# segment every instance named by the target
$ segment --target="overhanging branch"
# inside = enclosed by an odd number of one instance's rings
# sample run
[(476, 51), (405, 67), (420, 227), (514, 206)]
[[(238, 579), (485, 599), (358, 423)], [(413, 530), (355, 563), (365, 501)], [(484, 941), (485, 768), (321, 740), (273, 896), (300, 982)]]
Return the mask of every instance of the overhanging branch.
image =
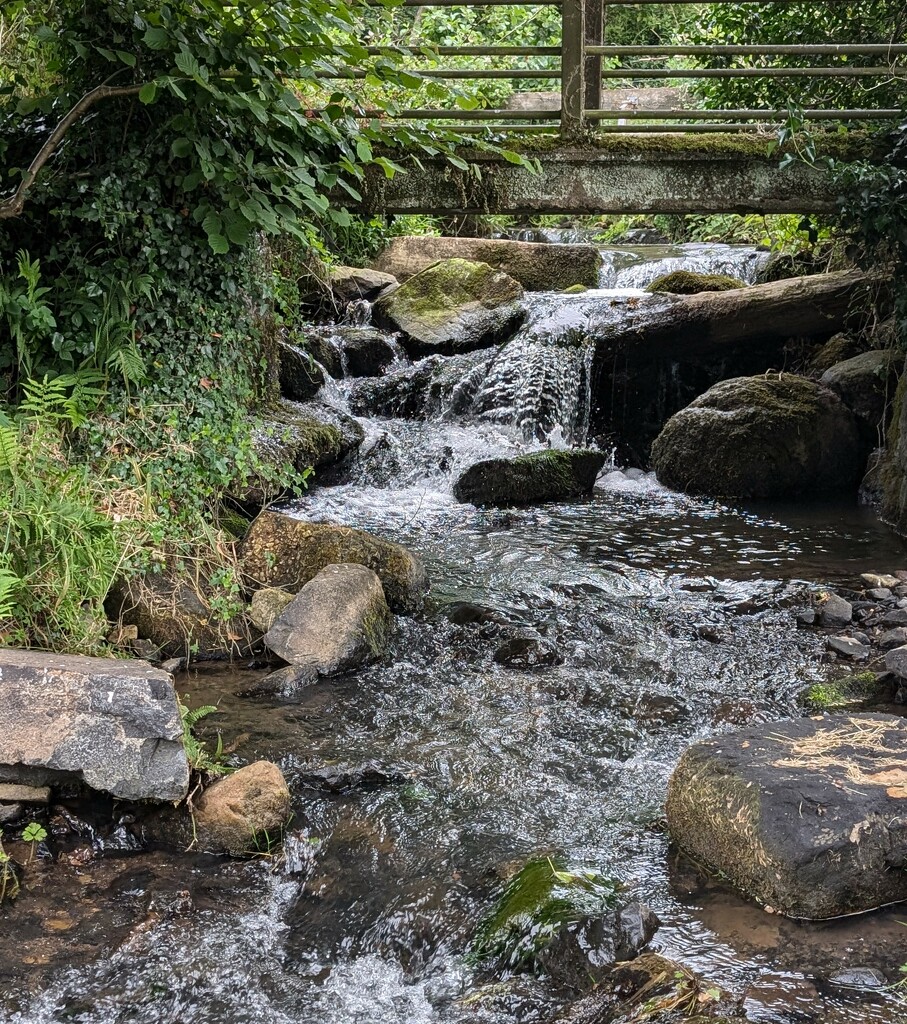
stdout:
[(10, 198), (0, 203), (0, 220), (9, 219), (20, 215), (24, 207), (27, 195), (44, 166), (56, 150), (73, 124), (79, 119), (92, 107), (103, 100), (137, 94), (143, 88), (142, 84), (116, 87), (103, 85), (96, 87), (81, 97), (78, 101), (60, 121), (41, 147), (29, 166), (15, 192)]

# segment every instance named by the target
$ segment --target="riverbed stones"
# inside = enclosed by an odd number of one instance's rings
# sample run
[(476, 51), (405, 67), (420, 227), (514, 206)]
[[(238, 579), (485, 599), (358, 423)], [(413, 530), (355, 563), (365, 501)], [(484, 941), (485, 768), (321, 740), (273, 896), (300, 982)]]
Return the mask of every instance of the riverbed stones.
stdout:
[(907, 627), (899, 626), (883, 632), (879, 638), (878, 643), (881, 648), (886, 650), (907, 645)]
[(438, 261), (455, 258), (484, 263), (509, 275), (529, 291), (558, 291), (577, 284), (597, 287), (602, 261), (598, 247), (586, 244), (553, 244), (512, 240), (457, 237), (409, 236), (394, 239), (375, 261), (375, 267), (389, 271), (402, 281), (406, 281)]
[(193, 812), (197, 848), (202, 851), (227, 854), (238, 857), (269, 852), (280, 839), (291, 815), (290, 794), (286, 781), (279, 767), (271, 762), (262, 760), (248, 765), (210, 785), (194, 803)]
[(738, 377), (716, 384), (669, 420), (652, 446), (651, 460), (659, 482), (673, 489), (719, 497), (768, 498), (856, 490), (864, 470), (865, 451), (854, 416), (834, 393), (810, 380), (790, 374), (766, 374), (753, 377)]
[(525, 319), (526, 311), (521, 303), (523, 288), (516, 280), (484, 263), (460, 259), (441, 260), (422, 271), (389, 295), (378, 300), (373, 307), (373, 319), (379, 327), (398, 332), (408, 354), (413, 357), (439, 353), (449, 355), (488, 347), (508, 340)]
[(896, 390), (899, 372), (903, 368), (904, 356), (892, 350), (871, 350), (835, 364), (822, 375), (820, 383), (836, 393), (864, 425), (867, 430), (875, 432), (884, 424), (885, 416)]
[(376, 377), (383, 373), (395, 360), (395, 353), (387, 338), (382, 332), (369, 328), (349, 328), (344, 331), (342, 339), (342, 360), (347, 377)]
[(907, 719), (883, 713), (816, 717), (745, 729), (695, 744), (685, 751), (668, 785), (667, 821), (673, 841), (696, 861), (724, 875), (736, 887), (771, 910), (796, 918), (827, 919), (907, 900)]
[(172, 677), (145, 662), (70, 656), (10, 649), (0, 651), (0, 782), (26, 786), (41, 786), (83, 781), (87, 786), (123, 799), (170, 801), (182, 799), (188, 790), (189, 769), (182, 741), (182, 725)]
[(819, 606), (819, 619), (822, 626), (833, 628), (841, 628), (850, 624), (853, 617), (853, 607), (850, 602), (834, 592), (828, 592)]
[(357, 529), (338, 524), (308, 522), (266, 509), (252, 523), (240, 547), (240, 558), (243, 570), (255, 587), (278, 587), (296, 593), (327, 565), (346, 563), (365, 565), (380, 577), (389, 606), (395, 611), (410, 615), (421, 606), (427, 583), (426, 573), (420, 560), (403, 546)]
[(871, 588), (894, 588), (900, 585), (901, 581), (897, 575), (872, 573), (867, 572), (860, 575), (861, 581)]
[(373, 570), (358, 564), (329, 564), (303, 587), (277, 618), (263, 639), (268, 649), (292, 665), (310, 667), (323, 677), (350, 670), (381, 656), (386, 648), (393, 624), (380, 579)]
[(839, 655), (856, 660), (865, 660), (871, 652), (871, 648), (867, 645), (860, 642), (860, 640), (854, 637), (844, 636), (829, 637), (826, 643), (829, 649)]
[(253, 625), (264, 633), (268, 631), (279, 616), (294, 599), (293, 594), (276, 587), (268, 587), (254, 592), (251, 599), (247, 614)]
[(597, 476), (605, 461), (605, 457), (601, 452), (583, 449), (571, 450), (550, 449), (509, 458), (496, 458), (477, 463), (465, 470), (454, 483), (453, 492), (458, 501), (479, 506), (508, 506), (574, 498), (591, 493)]

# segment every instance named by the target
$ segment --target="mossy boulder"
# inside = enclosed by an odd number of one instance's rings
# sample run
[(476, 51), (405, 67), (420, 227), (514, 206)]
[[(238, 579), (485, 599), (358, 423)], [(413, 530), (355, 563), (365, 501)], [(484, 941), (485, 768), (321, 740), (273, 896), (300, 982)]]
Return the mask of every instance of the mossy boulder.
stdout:
[(267, 587), (254, 592), (247, 612), (247, 616), (254, 626), (265, 634), (294, 598), (293, 594), (276, 587)]
[(815, 351), (807, 366), (807, 373), (818, 376), (837, 364), (860, 354), (865, 351), (866, 345), (856, 336), (843, 332), (839, 332), (831, 337)]
[(907, 900), (907, 830), (903, 826), (907, 804), (907, 719), (888, 714), (854, 714), (801, 719), (746, 729), (695, 744), (685, 751), (669, 782), (666, 809), (671, 839), (696, 861), (720, 873), (745, 894), (773, 910), (794, 918), (827, 919)]
[(400, 281), (406, 281), (438, 261), (456, 258), (487, 264), (515, 279), (528, 291), (562, 290), (577, 284), (593, 287), (598, 283), (602, 260), (598, 247), (587, 244), (553, 244), (512, 240), (459, 237), (405, 236), (393, 240), (375, 261), (375, 266), (396, 275)]
[(373, 317), (377, 326), (400, 333), (402, 344), (410, 355), (453, 354), (490, 346), (508, 340), (525, 319), (526, 312), (520, 301), (524, 291), (517, 281), (487, 264), (460, 259), (441, 260), (422, 271), (388, 296), (380, 298), (373, 307)]
[(453, 492), (458, 501), (479, 506), (509, 506), (573, 498), (588, 494), (592, 491), (597, 476), (605, 461), (604, 454), (591, 450), (560, 450), (550, 449), (509, 458), (496, 458), (477, 463), (465, 470), (455, 482)]
[(380, 580), (372, 570), (360, 564), (329, 564), (303, 587), (277, 617), (263, 638), (266, 648), (292, 665), (311, 669), (320, 676), (329, 676), (350, 670), (381, 656), (385, 651), (393, 626), (393, 621)]
[(891, 349), (867, 351), (835, 364), (822, 375), (820, 383), (837, 394), (848, 408), (856, 415), (873, 438), (877, 438), (879, 431), (885, 427), (886, 412), (890, 409), (897, 386), (899, 374), (904, 364), (904, 354)]
[(659, 481), (666, 486), (694, 494), (751, 498), (766, 498), (856, 490), (863, 472), (867, 452), (854, 416), (834, 393), (810, 380), (790, 374), (767, 374), (730, 379), (715, 385), (668, 421), (652, 446), (651, 462)]
[(296, 593), (328, 565), (346, 563), (364, 565), (373, 570), (381, 580), (389, 606), (396, 611), (410, 615), (421, 606), (427, 583), (424, 567), (418, 558), (402, 546), (359, 530), (336, 524), (306, 522), (266, 509), (254, 520), (240, 546), (240, 558), (243, 570), (253, 588), (276, 587)]
[(663, 293), (687, 295), (705, 292), (721, 292), (746, 287), (746, 283), (740, 279), (726, 275), (701, 273), (684, 270), (677, 270), (663, 275), (652, 281), (645, 290), (651, 293)]

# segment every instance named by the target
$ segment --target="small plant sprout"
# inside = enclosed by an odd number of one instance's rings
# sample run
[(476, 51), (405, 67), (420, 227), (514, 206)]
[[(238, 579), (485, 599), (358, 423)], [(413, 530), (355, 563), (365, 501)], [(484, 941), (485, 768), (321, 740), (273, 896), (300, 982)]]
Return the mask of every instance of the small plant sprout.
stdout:
[(48, 833), (40, 823), (36, 822), (30, 822), (23, 830), (21, 836), (22, 840), (30, 845), (29, 864), (34, 858), (36, 849), (39, 844), (47, 839)]

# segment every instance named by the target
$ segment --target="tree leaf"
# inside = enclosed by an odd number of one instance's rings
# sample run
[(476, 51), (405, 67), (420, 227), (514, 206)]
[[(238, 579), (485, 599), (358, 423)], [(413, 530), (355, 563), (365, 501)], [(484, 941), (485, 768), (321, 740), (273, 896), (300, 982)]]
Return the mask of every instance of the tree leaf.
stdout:
[(142, 103), (147, 105), (153, 103), (157, 94), (157, 83), (152, 81), (145, 84), (139, 92), (139, 98)]

